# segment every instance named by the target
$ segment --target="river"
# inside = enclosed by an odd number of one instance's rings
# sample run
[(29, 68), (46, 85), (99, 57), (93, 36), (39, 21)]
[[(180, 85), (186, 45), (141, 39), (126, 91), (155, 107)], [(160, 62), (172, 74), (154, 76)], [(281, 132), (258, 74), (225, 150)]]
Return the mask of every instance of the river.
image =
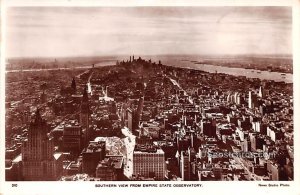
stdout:
[(196, 63), (189, 61), (191, 60), (171, 59), (164, 59), (166, 60), (161, 60), (163, 64), (171, 66), (180, 67), (191, 69), (200, 70), (211, 73), (217, 73), (215, 72), (222, 73), (237, 76), (244, 76), (248, 78), (258, 78), (262, 80), (267, 80), (282, 81), (288, 83), (293, 83), (293, 74), (287, 73), (265, 71), (262, 71), (253, 69), (237, 68), (205, 64), (194, 64)]
[(200, 70), (212, 73), (219, 72), (217, 73), (222, 73), (231, 75), (240, 76), (244, 76), (248, 78), (258, 78), (262, 80), (267, 80), (282, 81), (288, 83), (292, 83), (293, 81), (293, 75), (288, 73), (273, 72), (256, 70), (254, 69), (235, 68), (220, 66), (204, 64), (192, 64), (189, 66), (185, 68), (187, 68)]

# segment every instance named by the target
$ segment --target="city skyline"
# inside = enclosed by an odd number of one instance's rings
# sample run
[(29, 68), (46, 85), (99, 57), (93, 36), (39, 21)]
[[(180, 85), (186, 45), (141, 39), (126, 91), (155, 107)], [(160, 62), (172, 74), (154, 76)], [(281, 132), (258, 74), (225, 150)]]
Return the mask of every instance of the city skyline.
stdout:
[[(242, 76), (164, 65), (160, 61), (156, 62), (136, 56), (129, 56), (112, 66), (91, 67), (84, 69), (57, 69), (28, 72), (24, 71), (10, 72), (7, 75), (5, 138), (5, 181), (163, 181), (294, 181), (294, 126), (293, 83), (279, 82), (269, 79), (250, 78), (249, 76)], [(272, 59), (267, 59), (263, 64), (269, 65)], [(258, 69), (255, 74), (262, 74)]]
[(6, 57), (45, 57), (96, 56), (125, 55), (131, 54), (144, 55), (232, 55), (265, 54), (275, 55), (282, 54), (292, 55), (292, 9), (288, 7), (126, 7), (99, 7), (95, 8), (85, 7), (12, 7), (7, 10), (6, 47)]

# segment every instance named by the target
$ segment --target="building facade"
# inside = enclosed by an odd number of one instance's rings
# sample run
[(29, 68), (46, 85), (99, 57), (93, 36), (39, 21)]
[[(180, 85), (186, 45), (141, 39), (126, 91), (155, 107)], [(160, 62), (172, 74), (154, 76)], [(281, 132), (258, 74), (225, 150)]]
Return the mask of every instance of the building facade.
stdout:
[(48, 136), (48, 126), (45, 120), (42, 119), (39, 112), (39, 109), (37, 109), (34, 121), (30, 125), (28, 133), (28, 138), (22, 142), (22, 149), (23, 179), (26, 181), (35, 181), (58, 180), (62, 174), (63, 166), (63, 158), (62, 153), (55, 153), (55, 150), (52, 138)]
[(138, 151), (134, 151), (133, 156), (133, 175), (138, 176), (140, 176), (148, 178), (154, 178), (157, 180), (164, 180), (165, 176), (165, 156), (163, 150), (159, 149), (155, 150), (157, 151), (142, 150)]
[(68, 124), (64, 126), (63, 135), (63, 147), (65, 152), (69, 152), (72, 154), (76, 155), (80, 154), (80, 153), (82, 149), (82, 135), (81, 126), (80, 126), (77, 124)]

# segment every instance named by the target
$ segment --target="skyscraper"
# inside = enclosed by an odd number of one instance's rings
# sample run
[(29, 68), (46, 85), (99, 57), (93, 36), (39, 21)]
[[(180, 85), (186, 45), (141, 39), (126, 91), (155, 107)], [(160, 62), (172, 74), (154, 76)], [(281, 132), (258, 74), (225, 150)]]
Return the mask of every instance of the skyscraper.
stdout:
[(187, 152), (185, 151), (181, 151), (180, 160), (180, 169), (181, 177), (183, 181), (189, 181), (191, 178), (190, 171), (190, 167), (189, 156)]
[(76, 85), (75, 78), (73, 78), (71, 85), (72, 90), (73, 88), (73, 93), (76, 93)]
[(23, 179), (29, 181), (33, 180), (35, 181), (42, 180), (40, 181), (52, 180), (58, 180), (63, 169), (62, 158), (62, 153), (55, 153), (55, 150), (52, 137), (48, 136), (48, 126), (45, 120), (42, 119), (40, 114), (39, 109), (37, 109), (34, 121), (30, 122), (30, 127), (28, 133), (28, 138), (22, 142), (22, 148), (23, 173)]
[(91, 134), (89, 126), (89, 117), (90, 112), (88, 96), (87, 92), (87, 88), (85, 86), (83, 93), (82, 102), (81, 102), (80, 119), (80, 124), (85, 131), (85, 143), (88, 144), (90, 140), (91, 136)]
[(251, 110), (252, 106), (252, 91), (249, 91), (248, 105), (248, 106)]
[(139, 98), (139, 100), (136, 114), (137, 116), (136, 120), (137, 118), (137, 124), (139, 124), (139, 122), (141, 119), (143, 109), (144, 103), (144, 97), (143, 96)]
[(71, 154), (76, 156), (77, 155), (81, 152), (82, 148), (82, 135), (81, 126), (78, 125), (78, 123), (74, 123), (70, 124), (66, 124), (64, 127), (63, 134), (63, 148), (65, 152), (70, 152)]
[(261, 97), (262, 98), (264, 94), (263, 93), (263, 87), (261, 85), (258, 92), (258, 97)]
[(127, 127), (131, 130), (129, 131), (133, 131), (133, 114), (134, 114), (131, 108), (127, 108)]

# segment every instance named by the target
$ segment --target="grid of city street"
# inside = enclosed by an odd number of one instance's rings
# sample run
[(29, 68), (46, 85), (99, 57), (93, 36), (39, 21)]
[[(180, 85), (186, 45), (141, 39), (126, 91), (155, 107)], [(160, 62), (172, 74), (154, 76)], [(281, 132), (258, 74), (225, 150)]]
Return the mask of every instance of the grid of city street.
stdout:
[[(292, 55), (270, 54), (249, 54), (241, 53), (226, 55), (167, 54), (153, 46), (158, 55), (141, 55), (137, 52), (126, 55), (101, 55), (93, 57), (40, 57), (8, 58), (6, 66), (5, 123), (5, 181), (290, 181), (294, 181), (293, 64)], [(172, 21), (176, 12), (164, 10), (142, 15), (151, 18), (159, 12), (166, 21)], [(173, 47), (183, 48), (190, 47), (176, 42)], [(185, 26), (186, 30), (196, 36), (197, 32)], [(186, 44), (192, 44), (189, 39), (194, 40), (193, 36), (188, 36)], [(172, 32), (176, 39), (180, 39), (180, 33)], [(147, 25), (159, 27), (155, 22), (148, 22)], [(178, 13), (179, 18), (192, 11)], [(150, 9), (159, 10), (159, 8), (144, 8), (143, 13)], [(128, 44), (128, 53), (135, 47)], [(151, 42), (144, 50), (151, 49)], [(221, 18), (215, 23), (219, 26)], [(164, 51), (169, 49), (173, 51), (171, 47), (166, 47)], [(266, 17), (262, 14), (256, 17)], [(136, 37), (125, 36), (129, 39)], [(141, 29), (143, 24), (139, 23)]]

